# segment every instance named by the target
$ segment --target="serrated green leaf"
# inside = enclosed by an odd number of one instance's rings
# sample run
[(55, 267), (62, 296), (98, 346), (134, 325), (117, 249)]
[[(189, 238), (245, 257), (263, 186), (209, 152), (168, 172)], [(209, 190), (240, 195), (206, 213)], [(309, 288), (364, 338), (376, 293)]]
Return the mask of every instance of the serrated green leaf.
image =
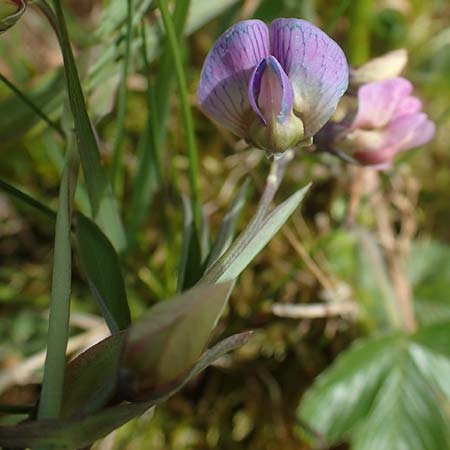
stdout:
[(423, 324), (441, 321), (450, 320), (450, 247), (443, 242), (422, 240), (414, 243), (407, 261), (408, 274), (411, 281), (416, 311), (419, 322)]
[(318, 377), (312, 388), (308, 390), (303, 399), (299, 414), (304, 419), (333, 442), (349, 434), (368, 413), (377, 390), (384, 377), (395, 361), (396, 353), (393, 348), (399, 336), (389, 336), (384, 338), (356, 343), (348, 350), (340, 355), (332, 366)]
[(131, 320), (126, 291), (121, 269), (119, 258), (112, 245), (106, 236), (97, 225), (85, 216), (78, 214), (76, 220), (76, 236), (78, 253), (82, 267), (85, 272), (92, 292), (112, 333), (115, 333), (130, 326)]
[(226, 253), (213, 264), (200, 281), (205, 283), (218, 282), (222, 282), (236, 279), (239, 275), (265, 246), (279, 230), (299, 205), (307, 192), (309, 185), (299, 190), (271, 212), (264, 220), (258, 230), (249, 230), (249, 227), (239, 236)]
[(132, 385), (130, 395), (134, 398), (144, 398), (162, 385), (173, 382), (192, 366), (205, 347), (210, 334), (217, 322), (228, 299), (233, 283), (227, 283), (198, 286), (171, 299), (160, 302), (148, 311), (129, 331), (123, 354), (122, 367), (130, 376)]
[(406, 352), (400, 354), (395, 364), (384, 379), (371, 407), (370, 413), (352, 440), (354, 450), (376, 450), (385, 449), (400, 450), (404, 449), (413, 450), (441, 450), (445, 448), (450, 448), (449, 429), (450, 424), (444, 413), (426, 378), (417, 370)]
[(90, 445), (96, 440), (104, 437), (117, 428), (171, 396), (179, 390), (189, 381), (220, 357), (229, 352), (245, 344), (251, 335), (248, 331), (230, 337), (220, 342), (203, 354), (184, 378), (171, 388), (161, 392), (159, 396), (145, 402), (118, 405), (106, 408), (101, 411), (91, 415), (73, 419), (36, 421), (21, 424), (14, 426), (0, 426), (0, 446), (4, 447), (25, 448), (43, 446), (49, 449), (60, 450), (75, 450)]
[(332, 443), (347, 439), (352, 442), (354, 450), (377, 450), (381, 449), (398, 450), (439, 450), (450, 447), (450, 421), (446, 414), (445, 398), (449, 399), (450, 387), (450, 352), (447, 345), (450, 340), (450, 327), (448, 323), (422, 329), (412, 336), (399, 334), (363, 341), (356, 348), (352, 348), (339, 357), (336, 363), (323, 373), (306, 394), (298, 411), (300, 418), (309, 423)]

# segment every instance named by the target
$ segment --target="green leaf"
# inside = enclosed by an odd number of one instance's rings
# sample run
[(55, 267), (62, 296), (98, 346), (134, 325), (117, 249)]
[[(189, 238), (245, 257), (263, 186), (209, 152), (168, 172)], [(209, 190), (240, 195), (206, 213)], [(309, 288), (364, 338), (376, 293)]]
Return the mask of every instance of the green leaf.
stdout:
[(92, 292), (112, 333), (116, 333), (130, 326), (131, 320), (124, 280), (122, 274), (119, 258), (112, 245), (106, 236), (97, 225), (85, 216), (78, 214), (76, 218), (76, 236), (78, 253), (82, 267), (87, 277)]
[(340, 355), (330, 369), (321, 374), (315, 382), (312, 388), (308, 390), (303, 400), (300, 415), (320, 432), (333, 442), (338, 440), (352, 431), (364, 417), (368, 414), (376, 392), (383, 378), (393, 364), (396, 354), (393, 348), (398, 338), (397, 336), (388, 336), (383, 338), (356, 343), (351, 348)]
[(78, 148), (94, 219), (106, 233), (115, 247), (119, 251), (124, 249), (126, 244), (125, 235), (118, 209), (106, 172), (101, 164), (99, 151), (93, 129), (87, 111), (84, 97), (71, 47), (60, 0), (53, 0), (59, 27), (68, 95), (75, 126)]
[(204, 285), (198, 286), (171, 299), (160, 302), (153, 307), (137, 322), (130, 329), (124, 349), (122, 365), (130, 379), (130, 386), (133, 391), (128, 394), (132, 398), (146, 398), (153, 391), (168, 383), (172, 383), (186, 372), (200, 355), (227, 302), (233, 283), (228, 282), (214, 285)]
[[(12, 144), (20, 140), (24, 134), (34, 127), (39, 122), (40, 118), (33, 109), (20, 98), (14, 95), (0, 102), (0, 134), (2, 137), (2, 145), (7, 145)], [(63, 71), (59, 69), (46, 77), (30, 90), (24, 91), (25, 95), (41, 110), (48, 114), (53, 112), (61, 106), (64, 96), (63, 97), (64, 80)]]
[(445, 448), (450, 448), (449, 430), (450, 423), (426, 379), (422, 375), (413, 364), (407, 354), (400, 354), (399, 358), (387, 375), (371, 407), (370, 415), (354, 436), (353, 445), (353, 450), (376, 450), (385, 449), (400, 450), (404, 449), (413, 450), (441, 450)]
[(184, 378), (171, 388), (161, 392), (158, 396), (147, 402), (124, 404), (106, 408), (94, 414), (78, 418), (62, 420), (49, 420), (24, 423), (14, 426), (0, 426), (0, 446), (5, 447), (26, 448), (40, 446), (56, 450), (74, 450), (90, 445), (96, 440), (104, 437), (114, 430), (138, 415), (142, 414), (153, 406), (165, 400), (177, 392), (188, 382), (221, 356), (245, 344), (251, 335), (248, 331), (230, 337), (220, 342), (203, 354)]
[(182, 250), (178, 275), (177, 286), (178, 292), (181, 292), (193, 286), (198, 281), (202, 274), (202, 262), (200, 244), (195, 227), (192, 206), (189, 200), (184, 196), (182, 196), (184, 215), (183, 240)]
[(250, 178), (247, 178), (242, 185), (237, 193), (221, 224), (213, 247), (208, 258), (207, 267), (210, 267), (229, 247), (233, 239), (237, 224), (244, 206), (250, 182)]
[(446, 320), (450, 320), (450, 247), (443, 242), (435, 241), (422, 240), (414, 242), (408, 260), (408, 272), (413, 288), (413, 293), (416, 311), (419, 321), (423, 324), (436, 322)]
[(352, 442), (354, 450), (377, 450), (381, 449), (398, 450), (439, 450), (450, 447), (450, 424), (446, 409), (446, 402), (450, 401), (450, 323), (420, 329), (415, 335), (395, 334), (388, 336), (364, 340), (341, 355), (335, 363), (317, 379), (305, 396), (298, 410), (299, 417), (313, 426), (315, 430), (333, 443), (347, 438)]
[(201, 280), (201, 282), (221, 282), (236, 279), (239, 275), (265, 246), (279, 230), (299, 205), (310, 186), (302, 188), (273, 210), (262, 223), (259, 229), (254, 231), (247, 228), (236, 240), (227, 252), (212, 265)]
[(73, 135), (69, 135), (66, 159), (66, 164), (62, 175), (59, 193), (59, 202), (56, 220), (52, 282), (46, 356), (44, 368), (44, 373), (38, 411), (38, 418), (49, 418), (58, 417), (61, 407), (63, 391), (67, 345), (69, 333), (70, 304), (72, 273), (71, 227), (74, 196), (78, 176), (79, 162)]
[(122, 349), (125, 338), (125, 333), (121, 332), (105, 339), (90, 348), (71, 361), (66, 367), (66, 372), (64, 386), (64, 392), (61, 413), (61, 418), (67, 418), (90, 414), (102, 408), (112, 397), (117, 386), (117, 377)]
[(186, 76), (181, 55), (180, 47), (175, 26), (172, 17), (169, 13), (167, 0), (157, 0), (167, 38), (167, 48), (171, 56), (174, 72), (177, 80), (182, 122), (183, 124), (187, 155), (189, 162), (189, 172), (190, 198), (192, 205), (194, 223), (197, 230), (201, 230), (201, 209), (199, 185), (199, 174), (198, 151), (194, 127), (194, 122), (188, 95)]

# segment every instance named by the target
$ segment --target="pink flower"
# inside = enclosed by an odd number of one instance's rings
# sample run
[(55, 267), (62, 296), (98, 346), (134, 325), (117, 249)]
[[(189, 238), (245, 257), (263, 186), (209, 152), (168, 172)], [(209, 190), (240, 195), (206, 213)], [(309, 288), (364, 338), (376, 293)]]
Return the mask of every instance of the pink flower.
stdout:
[(421, 102), (417, 97), (410, 95), (412, 91), (412, 85), (408, 80), (400, 77), (366, 84), (358, 90), (358, 109), (352, 122), (331, 123), (322, 131), (321, 141), (326, 143), (326, 147), (346, 153), (361, 164), (379, 169), (385, 169), (390, 167), (395, 156), (400, 152), (423, 145), (430, 141), (435, 133), (435, 125), (421, 110)]

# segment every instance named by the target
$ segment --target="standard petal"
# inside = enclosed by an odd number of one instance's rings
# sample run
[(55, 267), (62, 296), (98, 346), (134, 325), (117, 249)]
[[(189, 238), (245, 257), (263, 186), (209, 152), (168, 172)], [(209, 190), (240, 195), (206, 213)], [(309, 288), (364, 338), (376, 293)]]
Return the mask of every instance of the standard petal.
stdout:
[(218, 40), (207, 56), (202, 70), (198, 92), (200, 105), (205, 114), (239, 136), (245, 138), (247, 129), (246, 116), (250, 108), (248, 97), (248, 88), (249, 80), (256, 65), (269, 56), (269, 39), (267, 26), (261, 20), (249, 20), (237, 23), (225, 32)]
[(407, 80), (403, 78), (394, 78), (392, 79), (370, 83), (363, 85), (358, 91), (358, 110), (351, 128), (376, 128), (385, 126), (392, 119), (395, 112), (405, 97), (408, 97), (412, 90), (412, 84)]
[(347, 89), (349, 76), (347, 63), (344, 53), (337, 43), (317, 27), (306, 21), (299, 19), (277, 19), (270, 24), (271, 54), (277, 58), (290, 80), (294, 91), (294, 111), (302, 119), (305, 129), (305, 137), (311, 137), (327, 122), (335, 110), (339, 100)]

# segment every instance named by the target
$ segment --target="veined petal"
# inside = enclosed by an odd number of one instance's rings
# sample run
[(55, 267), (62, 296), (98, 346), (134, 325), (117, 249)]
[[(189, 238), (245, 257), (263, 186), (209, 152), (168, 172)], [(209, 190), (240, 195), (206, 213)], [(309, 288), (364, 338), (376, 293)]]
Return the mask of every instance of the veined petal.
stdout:
[(291, 84), (287, 76), (278, 61), (272, 55), (268, 59), (261, 62), (254, 71), (249, 84), (249, 98), (252, 108), (262, 120), (265, 125), (275, 120), (281, 124), (285, 121), (292, 112), (293, 106), (293, 93)]
[(420, 112), (422, 104), (419, 98), (412, 96), (403, 97), (399, 102), (392, 115), (392, 121), (400, 117), (407, 115), (411, 115)]
[(426, 113), (419, 113), (400, 117), (389, 124), (388, 129), (389, 136), (392, 143), (396, 142), (400, 151), (415, 148), (424, 145), (432, 139), (435, 133), (435, 123), (428, 119)]
[(261, 20), (248, 20), (237, 23), (225, 32), (218, 40), (208, 54), (202, 69), (198, 93), (200, 105), (205, 114), (239, 136), (245, 138), (248, 125), (245, 119), (250, 107), (248, 96), (248, 90), (249, 80), (255, 67), (259, 64), (262, 59), (266, 59), (269, 55), (269, 39), (267, 26)]
[(400, 105), (404, 98), (409, 96), (412, 90), (412, 85), (406, 78), (395, 78), (387, 80), (365, 84), (358, 91), (358, 110), (351, 128), (376, 128), (385, 126), (393, 117), (394, 113)]
[(265, 118), (258, 105), (258, 98), (260, 93), (262, 77), (266, 69), (267, 65), (267, 60), (263, 59), (255, 68), (251, 76), (248, 87), (248, 96), (251, 107), (261, 120), (265, 127), (267, 126), (267, 122)]
[(344, 53), (337, 43), (317, 27), (306, 21), (299, 19), (277, 19), (270, 24), (270, 31), (271, 53), (277, 58), (291, 82), (294, 94), (294, 111), (302, 119), (305, 129), (305, 137), (311, 137), (327, 122), (335, 110), (339, 100), (347, 89), (349, 76), (347, 63)]

